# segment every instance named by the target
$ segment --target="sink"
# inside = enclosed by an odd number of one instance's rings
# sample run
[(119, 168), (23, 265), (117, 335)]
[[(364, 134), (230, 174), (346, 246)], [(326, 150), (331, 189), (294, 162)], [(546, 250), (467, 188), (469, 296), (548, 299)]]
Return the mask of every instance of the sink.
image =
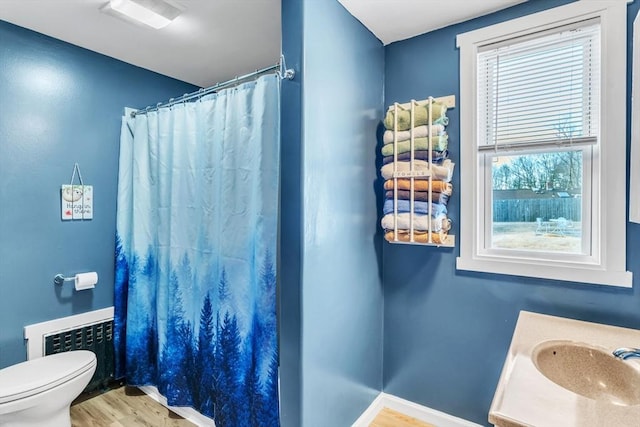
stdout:
[(639, 361), (623, 361), (614, 357), (611, 353), (603, 349), (578, 342), (562, 340), (550, 340), (538, 344), (533, 350), (532, 359), (539, 372), (561, 387), (588, 398), (600, 401), (606, 401), (617, 405), (626, 406), (640, 405), (640, 371), (633, 366)]
[(620, 347), (638, 347), (640, 343), (640, 330), (524, 311), (520, 312), (488, 415), (489, 424), (504, 427), (525, 426), (548, 427), (567, 427), (640, 426), (640, 359), (633, 358), (623, 361), (614, 357), (611, 352)]

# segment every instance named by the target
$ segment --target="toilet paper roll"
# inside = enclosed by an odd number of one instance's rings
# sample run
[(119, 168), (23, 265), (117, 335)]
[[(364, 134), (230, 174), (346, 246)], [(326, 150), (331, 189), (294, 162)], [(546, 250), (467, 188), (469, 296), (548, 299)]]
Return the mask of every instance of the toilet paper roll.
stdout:
[(98, 281), (98, 276), (96, 272), (90, 272), (86, 273), (80, 273), (75, 276), (75, 289), (76, 291), (89, 289), (93, 289)]

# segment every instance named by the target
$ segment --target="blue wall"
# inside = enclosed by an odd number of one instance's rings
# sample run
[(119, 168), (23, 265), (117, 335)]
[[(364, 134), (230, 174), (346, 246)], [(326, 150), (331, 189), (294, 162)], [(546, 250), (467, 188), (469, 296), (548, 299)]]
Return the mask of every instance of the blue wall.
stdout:
[[(120, 122), (124, 106), (142, 107), (193, 90), (192, 86), (4, 22), (0, 21), (0, 97), (2, 104), (0, 118), (0, 319), (0, 368), (26, 359), (23, 331), (25, 325), (80, 313), (113, 305), (115, 213)], [(85, 183), (94, 185), (94, 219), (90, 221), (60, 221), (60, 186), (70, 181), (74, 163), (79, 162)], [(70, 284), (54, 288), (53, 277), (57, 272), (69, 275), (85, 271), (98, 271), (100, 281), (94, 290), (73, 292)]]
[[(442, 411), (480, 423), (487, 424), (487, 415), (519, 311), (527, 310), (590, 321), (640, 328), (640, 259), (636, 256), (640, 251), (640, 225), (627, 224), (627, 266), (635, 274), (635, 289), (624, 289), (506, 276), (455, 271), (455, 259), (460, 250), (383, 244), (384, 299), (384, 391)], [(455, 39), (457, 34), (566, 3), (559, 0), (536, 0), (490, 15), (386, 46), (385, 103), (453, 94), (459, 99), (459, 57)], [(459, 163), (459, 110), (454, 108), (449, 115), (450, 151), (458, 168), (466, 166)], [(629, 52), (631, 52), (631, 27), (640, 5), (637, 1), (628, 7)], [(456, 225), (460, 216), (458, 191), (449, 202), (451, 215)], [(459, 172), (454, 177), (454, 188), (459, 188)], [(467, 232), (454, 225), (453, 234)]]
[(378, 267), (380, 238), (377, 234), (377, 202), (375, 188), (376, 134), (383, 108), (384, 50), (381, 43), (336, 1), (305, 0), (303, 8), (304, 77), (303, 92), (303, 257), (302, 318), (303, 410), (302, 423), (305, 427), (348, 426), (365, 410), (382, 388), (382, 277)]
[(283, 83), (283, 113), (281, 273), (281, 374), (283, 426), (345, 426), (354, 423), (382, 388), (382, 280), (380, 268), (380, 237), (377, 233), (377, 202), (375, 190), (376, 133), (382, 111), (384, 56), (383, 45), (336, 1), (306, 0), (302, 2), (285, 0), (283, 4), (283, 48), (289, 66), (295, 65), (299, 74), (295, 81)]
[(298, 0), (282, 0), (281, 8), (282, 18), (282, 51), (285, 56), (288, 67), (297, 71), (294, 80), (283, 80), (281, 87), (281, 167), (280, 226), (279, 259), (278, 263), (280, 371), (280, 404), (281, 426), (286, 427), (301, 427), (302, 406), (302, 336), (302, 307), (301, 303), (302, 287), (302, 194), (302, 84), (304, 77), (302, 62), (303, 41), (302, 36), (302, 3)]

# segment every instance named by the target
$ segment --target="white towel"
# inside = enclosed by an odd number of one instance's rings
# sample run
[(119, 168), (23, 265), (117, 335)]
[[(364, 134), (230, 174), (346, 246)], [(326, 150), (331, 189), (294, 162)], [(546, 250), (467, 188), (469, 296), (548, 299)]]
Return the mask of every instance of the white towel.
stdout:
[[(431, 217), (431, 231), (435, 232), (446, 231), (450, 230), (451, 226), (451, 220), (445, 215), (440, 215), (436, 217)], [(413, 221), (414, 230), (419, 231), (428, 231), (428, 226), (429, 216), (421, 214), (414, 214), (414, 223)], [(410, 227), (410, 213), (399, 213), (398, 215), (397, 226), (399, 230), (402, 229), (408, 230)], [(394, 218), (393, 214), (388, 214), (383, 217), (381, 221), (382, 228), (388, 230), (394, 230)]]
[[(448, 159), (440, 165), (431, 165), (427, 162), (422, 160), (414, 160), (414, 171), (418, 172), (431, 170), (433, 179), (441, 180), (446, 182), (450, 182), (452, 177), (455, 164)], [(381, 169), (381, 174), (385, 180), (392, 179), (394, 171), (394, 162), (384, 165)], [(397, 162), (397, 168), (398, 172), (410, 172), (410, 162)], [(428, 176), (422, 176), (420, 177), (415, 177), (415, 179), (428, 179)]]
[[(413, 132), (414, 138), (427, 137), (428, 135), (428, 125), (422, 125), (414, 128)], [(383, 143), (385, 144), (394, 143), (394, 132), (391, 130), (385, 130), (383, 137)], [(444, 125), (438, 124), (433, 124), (431, 130), (431, 135), (434, 136), (440, 135), (445, 129)], [(400, 131), (396, 133), (398, 142), (410, 139), (411, 135), (411, 131)]]

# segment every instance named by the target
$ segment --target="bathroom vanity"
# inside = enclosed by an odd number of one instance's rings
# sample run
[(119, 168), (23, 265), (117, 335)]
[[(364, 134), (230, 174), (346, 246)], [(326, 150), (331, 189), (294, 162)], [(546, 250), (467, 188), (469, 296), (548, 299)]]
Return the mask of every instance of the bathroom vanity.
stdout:
[(622, 347), (640, 347), (640, 330), (605, 325), (534, 313), (521, 310), (489, 413), (489, 422), (498, 427), (532, 426), (539, 427), (553, 427), (638, 426), (640, 422), (640, 358), (621, 359), (613, 356), (613, 351)]

